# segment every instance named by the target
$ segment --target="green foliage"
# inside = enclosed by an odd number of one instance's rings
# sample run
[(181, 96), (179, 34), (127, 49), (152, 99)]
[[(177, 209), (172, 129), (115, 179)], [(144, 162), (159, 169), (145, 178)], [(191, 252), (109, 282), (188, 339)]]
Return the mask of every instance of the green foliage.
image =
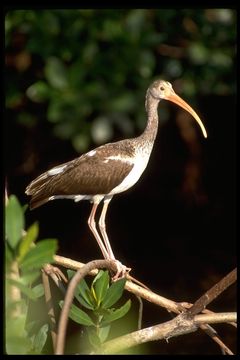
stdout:
[(19, 246), (19, 256), (18, 261), (22, 261), (22, 260), (28, 252), (30, 248), (32, 243), (36, 241), (38, 234), (39, 230), (38, 223), (34, 223), (34, 224), (30, 226), (25, 236), (23, 237), (21, 242)]
[[(112, 322), (123, 317), (129, 310), (132, 302), (129, 300), (122, 306), (116, 309), (111, 307), (122, 297), (126, 279), (121, 279), (109, 285), (110, 278), (109, 277), (108, 271), (103, 271), (101, 270), (94, 279), (89, 289), (89, 287), (84, 279), (82, 279), (75, 293), (75, 298), (82, 306), (91, 311), (88, 313), (72, 303), (69, 316), (72, 320), (80, 324), (87, 326), (87, 333), (90, 344), (96, 349), (100, 347), (103, 342), (105, 342), (108, 336)], [(74, 275), (74, 271), (68, 270), (68, 277), (70, 278)], [(61, 301), (59, 306), (63, 307), (63, 301)]]
[(42, 351), (44, 346), (47, 339), (48, 332), (49, 328), (48, 324), (44, 324), (39, 330), (36, 334), (37, 335), (33, 335), (31, 339), (32, 341), (32, 346), (36, 354), (40, 354)]
[(48, 263), (53, 261), (53, 255), (55, 254), (57, 246), (57, 241), (53, 239), (49, 240), (43, 240), (37, 244), (34, 248), (30, 249), (28, 253), (25, 256), (20, 264), (20, 266), (24, 272), (42, 268), (43, 264)]
[(56, 252), (57, 246), (56, 240), (43, 240), (35, 244), (38, 234), (38, 224), (36, 223), (30, 226), (24, 235), (24, 215), (25, 207), (21, 206), (16, 196), (11, 195), (6, 206), (6, 234), (5, 249), (6, 279), (5, 284), (6, 288), (5, 295), (6, 296), (5, 303), (6, 315), (5, 319), (6, 335), (6, 354), (40, 354), (44, 347), (47, 338), (48, 330), (48, 325), (35, 326), (35, 321), (31, 325), (37, 327), (30, 337), (28, 313), (29, 311), (29, 306), (43, 296), (44, 292), (42, 284), (35, 284), (41, 273), (41, 269), (45, 263), (53, 262), (53, 256)]
[[(94, 323), (90, 317), (89, 318), (88, 314), (83, 311), (73, 304), (71, 307), (70, 314), (71, 315), (69, 315), (71, 319), (79, 324), (85, 325), (88, 326), (94, 325)], [(59, 301), (61, 302), (59, 303), (62, 308), (63, 305), (63, 301)]]
[(8, 241), (9, 246), (14, 250), (17, 246), (19, 242), (22, 237), (22, 231), (24, 228), (24, 218), (22, 209), (16, 197), (13, 194), (9, 200), (8, 206), (6, 208), (6, 234)]
[(107, 271), (103, 272), (100, 271), (92, 283), (91, 287), (91, 291), (94, 295), (94, 297), (96, 301), (96, 306), (99, 307), (105, 297), (108, 290), (109, 284), (109, 275)]
[[(5, 21), (6, 39), (6, 63), (7, 77), (11, 80), (6, 82), (6, 107), (14, 111), (16, 120), (26, 127), (37, 127), (39, 123), (47, 120), (50, 124), (54, 136), (71, 142), (76, 151), (82, 152), (88, 148), (91, 141), (97, 144), (109, 141), (117, 130), (124, 136), (132, 136), (137, 130), (145, 125), (144, 94), (151, 81), (156, 77), (162, 77), (167, 80), (175, 82), (184, 97), (208, 94), (224, 95), (235, 93), (236, 75), (234, 71), (236, 63), (236, 12), (232, 9), (119, 9), (118, 11), (109, 9), (88, 9), (42, 10), (14, 10), (7, 13)], [(104, 119), (104, 125), (99, 132), (99, 119)]]

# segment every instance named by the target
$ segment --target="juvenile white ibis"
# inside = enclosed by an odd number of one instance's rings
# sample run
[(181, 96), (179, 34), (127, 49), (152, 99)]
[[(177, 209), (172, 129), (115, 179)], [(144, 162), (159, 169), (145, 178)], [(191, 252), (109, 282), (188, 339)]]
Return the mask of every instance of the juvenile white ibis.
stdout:
[[(160, 100), (164, 99), (175, 103), (190, 113), (195, 119), (199, 125), (203, 133), (204, 137), (208, 136), (201, 120), (194, 110), (182, 99), (175, 93), (170, 83), (162, 80), (157, 80), (151, 84), (147, 91), (145, 105), (148, 117), (146, 128), (140, 136), (111, 143), (100, 146), (73, 160), (55, 167), (42, 174), (30, 183), (26, 189), (26, 194), (32, 196), (30, 203), (30, 208), (33, 209), (38, 207), (51, 200), (60, 199), (71, 199), (77, 202), (81, 200), (89, 200), (93, 203), (88, 222), (89, 227), (95, 237), (105, 259), (110, 259), (116, 262), (118, 270), (114, 280), (125, 275), (128, 269), (117, 260), (114, 255), (106, 232), (105, 219), (109, 203), (114, 195), (125, 191), (134, 185), (138, 180), (147, 166), (157, 133), (158, 125), (158, 105)], [(101, 201), (103, 201), (102, 211), (98, 222), (100, 233), (97, 229), (95, 221), (95, 216), (98, 206)]]

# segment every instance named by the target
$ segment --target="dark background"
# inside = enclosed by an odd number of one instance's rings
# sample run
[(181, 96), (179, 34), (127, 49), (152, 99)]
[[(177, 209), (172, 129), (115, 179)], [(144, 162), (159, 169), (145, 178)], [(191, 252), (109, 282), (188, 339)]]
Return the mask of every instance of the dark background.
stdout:
[[(176, 10), (172, 9), (88, 10), (22, 10), (8, 12), (6, 16), (6, 120), (5, 124), (6, 180), (9, 194), (16, 194), (23, 205), (29, 201), (24, 193), (27, 184), (42, 172), (56, 165), (72, 159), (104, 142), (115, 141), (140, 134), (146, 123), (144, 104), (146, 90), (153, 80), (159, 78), (171, 81), (176, 92), (187, 101), (199, 114), (208, 132), (208, 138), (204, 139), (195, 121), (174, 105), (163, 101), (159, 105), (160, 128), (148, 166), (138, 183), (127, 192), (115, 196), (110, 204), (107, 220), (108, 232), (115, 256), (132, 269), (132, 275), (161, 295), (177, 301), (193, 301), (235, 267), (236, 223), (236, 114), (235, 110), (236, 62), (236, 12), (230, 9)], [(26, 214), (26, 227), (37, 220), (40, 225), (40, 238), (57, 238), (59, 242), (58, 254), (83, 262), (102, 257), (87, 224), (91, 204), (85, 201), (78, 203), (66, 200), (57, 200)], [(216, 354), (221, 352), (205, 334), (197, 333), (171, 340), (169, 344), (158, 342), (136, 349), (136, 353), (169, 354)], [(236, 305), (235, 290), (232, 286), (208, 307), (214, 311), (234, 311)], [(169, 320), (169, 313), (145, 302), (143, 327)], [(228, 325), (216, 325), (216, 329), (230, 348), (235, 351), (235, 331)], [(132, 317), (137, 306), (137, 301), (133, 298)]]

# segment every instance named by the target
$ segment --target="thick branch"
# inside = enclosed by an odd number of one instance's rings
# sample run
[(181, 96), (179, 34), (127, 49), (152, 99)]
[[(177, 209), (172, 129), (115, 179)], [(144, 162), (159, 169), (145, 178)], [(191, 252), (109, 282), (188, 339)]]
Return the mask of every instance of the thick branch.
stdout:
[[(200, 316), (199, 318), (195, 316), (196, 323), (194, 323), (194, 327), (197, 326), (207, 333), (227, 354), (231, 355), (232, 353), (220, 339), (214, 329), (211, 328), (207, 323), (225, 322), (235, 324), (236, 314), (232, 313), (216, 314), (204, 308), (207, 305), (236, 280), (236, 272), (234, 270), (218, 283), (214, 286), (199, 299), (194, 303), (195, 310), (194, 309), (192, 304), (185, 302), (178, 303), (160, 296), (147, 289), (141, 287), (129, 281), (126, 282), (125, 289), (134, 294), (143, 298), (148, 301), (165, 308), (169, 311), (171, 311), (177, 314), (184, 312), (189, 321), (193, 321), (193, 315), (189, 314), (190, 309), (199, 312), (202, 312), (207, 315), (211, 314), (208, 319)], [(76, 270), (82, 268), (85, 264), (66, 258), (56, 255), (54, 258), (56, 264)], [(129, 347), (129, 341), (133, 341), (133, 339), (130, 340), (125, 337), (123, 337), (122, 345), (124, 349)], [(145, 333), (146, 329), (144, 329), (142, 335), (140, 338), (140, 342), (136, 339), (136, 343), (130, 346), (140, 344), (145, 337)], [(114, 342), (118, 342), (119, 338), (109, 342), (111, 347), (115, 347)], [(95, 269), (88, 273), (95, 276), (99, 270)], [(153, 341), (146, 336), (146, 340), (142, 342)], [(111, 353), (111, 349), (107, 349), (105, 353)], [(188, 332), (194, 331), (189, 327)], [(125, 336), (132, 336), (131, 334)], [(170, 336), (176, 336), (175, 334)], [(121, 350), (115, 350), (120, 352)], [(155, 328), (153, 327), (149, 329)]]
[(114, 354), (126, 349), (146, 342), (165, 339), (193, 332), (198, 329), (198, 325), (207, 322), (212, 323), (228, 321), (236, 321), (236, 313), (209, 314), (196, 315), (193, 319), (189, 319), (186, 313), (184, 314), (182, 313), (172, 320), (161, 324), (150, 327), (137, 331), (131, 333), (114, 339), (103, 344), (101, 350), (101, 354)]
[(123, 350), (127, 349), (140, 344), (152, 341), (164, 339), (168, 339), (172, 337), (196, 331), (197, 327), (191, 319), (190, 320), (186, 318), (185, 314), (180, 314), (174, 319), (164, 323), (146, 328), (114, 339), (106, 342), (102, 346), (101, 350), (101, 354), (113, 354), (118, 353)]

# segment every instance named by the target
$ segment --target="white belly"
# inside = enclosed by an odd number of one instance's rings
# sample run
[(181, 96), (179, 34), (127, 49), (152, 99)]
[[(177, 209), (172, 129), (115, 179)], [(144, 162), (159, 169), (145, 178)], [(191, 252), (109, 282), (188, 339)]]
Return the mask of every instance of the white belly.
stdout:
[[(144, 171), (148, 163), (150, 155), (149, 153), (139, 153), (134, 162), (134, 166), (130, 172), (122, 182), (109, 193), (109, 195), (112, 195), (125, 191), (131, 187), (137, 182)], [(130, 159), (123, 160), (132, 163)]]

